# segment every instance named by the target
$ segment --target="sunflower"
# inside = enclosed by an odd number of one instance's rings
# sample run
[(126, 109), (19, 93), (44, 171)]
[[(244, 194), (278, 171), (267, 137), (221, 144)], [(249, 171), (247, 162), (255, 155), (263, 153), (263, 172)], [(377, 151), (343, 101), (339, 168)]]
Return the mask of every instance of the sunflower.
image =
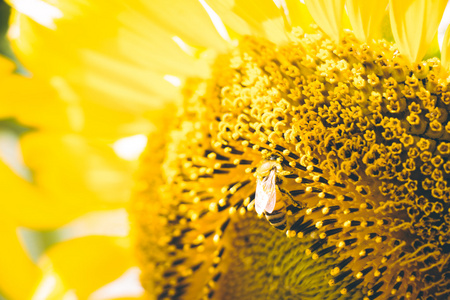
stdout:
[[(0, 94), (2, 106), (0, 117), (0, 133), (1, 223), (2, 253), (0, 261), (0, 299), (62, 299), (74, 295), (85, 300), (91, 294), (103, 296), (111, 289), (110, 282), (120, 279), (126, 280), (138, 276), (128, 236), (128, 217), (125, 209), (133, 182), (131, 177), (136, 163), (129, 154), (126, 160), (119, 156), (122, 142), (130, 139), (123, 139), (114, 132), (114, 118), (107, 120), (94, 120), (86, 114), (88, 105), (74, 98), (60, 98), (57, 88), (44, 78), (27, 74), (21, 67), (17, 68), (11, 60), (2, 56), (0, 60)], [(141, 288), (127, 290), (130, 296), (140, 294)], [(87, 274), (97, 274), (87, 281)], [(109, 133), (103, 132), (106, 127), (111, 129)]]
[[(447, 1), (354, 1), (201, 1), (102, 2), (65, 1), (59, 3), (11, 1), (16, 10), (11, 19), (10, 35), (16, 54), (33, 76), (57, 91), (57, 99), (66, 105), (75, 105), (83, 118), (80, 127), (71, 128), (82, 140), (89, 136), (109, 140), (140, 133), (149, 134), (149, 143), (141, 158), (131, 206), (135, 254), (141, 269), (141, 282), (148, 299), (447, 299), (450, 295), (450, 181), (449, 78), (449, 30), (438, 47), (437, 32)], [(93, 283), (82, 276), (80, 264), (66, 259), (72, 249), (93, 258), (85, 262), (93, 266), (107, 254), (114, 255), (113, 246), (94, 250), (86, 244), (68, 240), (67, 252), (54, 250), (46, 270), (62, 283), (64, 292), (71, 291), (80, 298), (88, 298), (97, 288), (131, 265), (125, 262), (113, 272), (99, 272), (106, 264), (98, 264), (95, 271), (106, 275)], [(45, 174), (61, 150), (57, 148), (40, 164), (38, 157), (45, 154), (47, 147), (27, 163)], [(68, 171), (89, 172), (89, 166), (62, 163)], [(53, 187), (55, 176), (45, 177), (49, 189), (60, 190), (66, 185)], [(46, 146), (56, 140), (54, 135), (38, 143)], [(31, 3), (40, 9), (32, 9), (23, 3)]]

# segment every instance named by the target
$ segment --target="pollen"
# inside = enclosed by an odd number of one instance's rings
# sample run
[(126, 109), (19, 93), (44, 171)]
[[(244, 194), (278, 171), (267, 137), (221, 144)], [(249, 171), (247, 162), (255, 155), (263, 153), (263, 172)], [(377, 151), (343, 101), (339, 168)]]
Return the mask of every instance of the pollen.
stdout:
[[(232, 51), (219, 57), (209, 80), (191, 79), (186, 86), (182, 114), (175, 120), (168, 120), (164, 136), (151, 137), (142, 161), (141, 178), (147, 181), (147, 190), (139, 192), (133, 205), (137, 224), (137, 250), (142, 270), (142, 285), (159, 299), (390, 299), (394, 295), (400, 299), (445, 299), (450, 296), (450, 168), (449, 75), (435, 58), (410, 66), (393, 44), (383, 40), (361, 45), (350, 32), (337, 44), (319, 31), (308, 34), (294, 29), (289, 44), (278, 46), (262, 39), (246, 38)], [(277, 218), (254, 212), (258, 168), (272, 156), (280, 166), (272, 190), (275, 194)], [(274, 223), (287, 225), (275, 229)]]

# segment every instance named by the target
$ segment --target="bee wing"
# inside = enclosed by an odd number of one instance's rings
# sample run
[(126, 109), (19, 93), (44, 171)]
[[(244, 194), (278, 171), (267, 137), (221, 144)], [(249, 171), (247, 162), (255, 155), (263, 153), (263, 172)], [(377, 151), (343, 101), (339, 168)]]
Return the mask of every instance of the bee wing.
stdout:
[(269, 213), (272, 213), (275, 207), (276, 201), (276, 171), (274, 168), (270, 173), (265, 179), (266, 179), (264, 183), (264, 188), (267, 194), (268, 198), (268, 200), (265, 207), (265, 211)]
[(258, 214), (265, 212), (271, 213), (274, 209), (276, 202), (276, 170), (271, 170), (268, 176), (262, 179), (257, 181), (256, 191), (255, 196), (255, 209)]
[(263, 213), (266, 206), (269, 198), (265, 191), (264, 192), (263, 183), (264, 179), (258, 179), (257, 181), (255, 197), (255, 211), (259, 214)]

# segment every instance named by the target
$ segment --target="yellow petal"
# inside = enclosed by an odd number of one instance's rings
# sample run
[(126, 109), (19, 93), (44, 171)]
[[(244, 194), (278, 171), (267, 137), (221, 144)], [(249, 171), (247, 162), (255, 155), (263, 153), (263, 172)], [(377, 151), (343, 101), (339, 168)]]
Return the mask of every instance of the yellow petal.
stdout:
[(389, 11), (382, 19), (379, 30), (380, 30), (380, 34), (382, 38), (391, 43), (395, 43), (392, 31), (390, 20)]
[(140, 282), (140, 278), (141, 272), (138, 267), (134, 267), (129, 269), (120, 277), (97, 290), (89, 296), (88, 300), (110, 300), (117, 299), (115, 300), (124, 299), (143, 299), (144, 294), (144, 290)]
[(91, 235), (114, 236), (127, 236), (129, 233), (129, 217), (125, 208), (120, 209), (90, 212), (74, 220), (63, 227), (57, 229), (63, 231), (66, 238), (77, 238)]
[(436, 33), (447, 3), (447, 0), (436, 0), (432, 1), (426, 0), (390, 0), (389, 8), (391, 25), (395, 41), (401, 53), (412, 63), (419, 62), (425, 54)]
[[(25, 126), (39, 128), (65, 130), (71, 130), (66, 113), (66, 105), (62, 102), (57, 100), (56, 92), (49, 86), (42, 82), (13, 73), (14, 69), (14, 64), (5, 58), (0, 57), (0, 101), (1, 107), (0, 114), (0, 118), (14, 118)], [(52, 117), (43, 118), (43, 114)]]
[(3, 201), (0, 201), (0, 211), (22, 226), (37, 229), (43, 229), (54, 228), (59, 226), (90, 210), (92, 206), (85, 206), (86, 203), (77, 204), (71, 203), (66, 203), (60, 199), (52, 198), (48, 192), (28, 182), (11, 171), (4, 163), (0, 161), (0, 187)]
[[(74, 95), (86, 101), (93, 101), (105, 106), (117, 107), (125, 113), (133, 113), (139, 115), (144, 111), (160, 107), (162, 101), (173, 101), (180, 98), (179, 89), (164, 80), (165, 75), (178, 76), (182, 79), (188, 76), (206, 76), (208, 69), (205, 63), (189, 55), (174, 41), (175, 37), (199, 47), (208, 47), (223, 48), (226, 44), (216, 31), (208, 15), (199, 3), (186, 6), (186, 0), (176, 3), (158, 2), (160, 11), (156, 11), (155, 0), (150, 3), (100, 1), (93, 3), (67, 1), (55, 4), (54, 8), (61, 12), (62, 17), (55, 18), (50, 22), (36, 23), (41, 20), (30, 11), (24, 11), (29, 15), (17, 14), (13, 17), (9, 35), (19, 58), (35, 77), (49, 81), (55, 78), (63, 78)], [(25, 0), (11, 2), (18, 8)], [(183, 23), (181, 19), (190, 19)], [(62, 98), (70, 102), (71, 98)], [(195, 26), (196, 30), (189, 30)], [(195, 14), (196, 18), (190, 16)]]
[[(155, 0), (151, 1), (136, 1), (141, 3), (147, 9), (143, 12), (146, 18), (153, 21), (161, 28), (165, 28), (171, 33), (180, 37), (189, 44), (196, 45), (208, 48), (222, 49), (226, 49), (226, 43), (220, 35), (215, 27), (213, 22), (205, 9), (198, 0)], [(104, 1), (106, 5), (110, 5), (110, 1)]]
[(205, 76), (208, 71), (208, 66), (204, 61), (196, 59), (199, 54), (206, 48), (189, 44), (189, 41), (184, 39), (174, 33), (168, 32), (166, 28), (156, 24), (150, 19), (141, 13), (134, 11), (124, 11), (120, 17), (122, 22), (127, 25), (120, 28), (119, 36), (117, 40), (117, 44), (120, 49), (122, 54), (128, 59), (138, 65), (160, 73), (184, 76)]
[(369, 41), (373, 38), (377, 36), (381, 22), (386, 12), (387, 5), (390, 0), (346, 0), (347, 13), (351, 24), (356, 37), (361, 41)]
[[(196, 71), (194, 65), (195, 61), (180, 49), (172, 38), (178, 36), (189, 44), (206, 48), (223, 48), (225, 44), (216, 31), (208, 15), (203, 8), (197, 1), (153, 1), (149, 2), (135, 1), (127, 1), (126, 3), (105, 1), (88, 2), (76, 1), (52, 2), (51, 7), (61, 12), (61, 17), (51, 20), (54, 24), (53, 28), (40, 24), (35, 20), (42, 14), (19, 10), (25, 13), (19, 16), (19, 21), (12, 17), (13, 23), (11, 34), (16, 43), (20, 43), (20, 50), (32, 55), (42, 55), (71, 64), (75, 66), (81, 61), (84, 50), (88, 50), (112, 56), (119, 60), (139, 62), (139, 65), (151, 66), (153, 70), (181, 74), (185, 72), (192, 74)], [(40, 2), (28, 0), (12, 0), (12, 5), (19, 9), (18, 4), (25, 2)], [(58, 64), (48, 61), (50, 68), (58, 70)], [(194, 14), (196, 18), (190, 18)]]
[[(3, 295), (9, 299), (15, 300), (28, 299), (36, 285), (40, 276), (40, 272), (37, 266), (33, 263), (24, 250), (17, 234), (17, 227), (15, 223), (10, 220), (6, 214), (2, 211), (0, 218), (0, 290)], [(14, 201), (11, 199), (7, 200), (3, 198), (2, 202), (5, 201)]]
[(298, 0), (286, 0), (286, 5), (288, 9), (289, 14), (289, 18), (292, 27), (298, 26), (302, 28), (306, 32), (313, 32), (313, 31), (310, 25), (315, 23), (309, 11), (305, 4), (304, 4)]
[(49, 300), (72, 299), (77, 299), (75, 293), (69, 288), (65, 286), (62, 280), (58, 274), (54, 272), (51, 268), (47, 268), (43, 273), (43, 275), (30, 300), (43, 300), (41, 299)]
[(45, 190), (55, 199), (60, 199), (68, 205), (85, 205), (92, 208), (115, 208), (122, 207), (128, 200), (132, 184), (132, 175), (136, 162), (131, 162), (120, 159), (106, 140), (86, 139), (78, 135), (63, 135), (34, 132), (23, 136), (21, 142), (24, 160), (26, 164), (34, 173), (34, 180), (39, 187)]
[(441, 54), (439, 46), (438, 36), (438, 32), (437, 31), (429, 46), (423, 58), (423, 60), (429, 59), (430, 58), (437, 57), (439, 58)]
[[(162, 75), (136, 65), (125, 63), (111, 56), (89, 51), (83, 52), (83, 61), (88, 65), (90, 70), (85, 74), (81, 82), (74, 78), (72, 80), (80, 97), (87, 96), (94, 101), (102, 103), (103, 102), (126, 111), (137, 111), (159, 108), (165, 103), (159, 99), (165, 99), (173, 101), (180, 100), (179, 96), (179, 92), (174, 86), (164, 79)], [(101, 96), (105, 89), (108, 89), (109, 98), (96, 98), (95, 95)], [(124, 101), (124, 99), (133, 99), (133, 101)], [(109, 75), (114, 73), (114, 77)]]
[[(87, 14), (87, 20), (68, 19), (60, 20), (56, 31), (42, 26), (26, 16), (18, 15), (11, 27), (20, 29), (12, 41), (13, 45), (20, 60), (33, 75), (39, 79), (49, 81), (56, 77), (64, 78), (77, 96), (84, 98), (86, 94), (92, 93), (88, 100), (102, 102), (113, 102), (109, 105), (117, 105), (119, 97), (122, 101), (125, 94), (128, 105), (123, 104), (120, 109), (132, 112), (159, 106), (161, 100), (156, 100), (147, 95), (164, 95), (166, 100), (176, 94), (176, 89), (165, 81), (162, 76), (157, 76), (155, 72), (150, 70), (144, 72), (141, 67), (131, 61), (123, 54), (119, 43), (123, 40), (118, 37), (119, 24), (105, 24), (101, 26), (96, 26)], [(113, 32), (95, 31), (95, 27), (106, 27)], [(96, 32), (97, 36), (82, 35), (78, 32)], [(144, 75), (151, 76), (145, 87), (141, 84), (145, 79)], [(85, 23), (89, 28), (78, 28)], [(161, 61), (170, 59), (163, 56)], [(137, 82), (131, 86), (126, 83)], [(167, 37), (176, 48), (175, 43)], [(112, 61), (116, 62), (112, 65), (108, 65)], [(152, 49), (146, 49), (151, 53)], [(85, 39), (76, 38), (81, 36)], [(180, 55), (176, 57), (184, 57)]]
[[(79, 108), (70, 113), (77, 114), (82, 112), (83, 122), (82, 129), (76, 132), (88, 137), (92, 137), (96, 138), (101, 137), (108, 139), (114, 139), (137, 134), (146, 134), (155, 129), (150, 117), (159, 110), (141, 111), (143, 112), (138, 113), (126, 111), (120, 106), (115, 106), (105, 102), (90, 101), (82, 98), (80, 98)], [(101, 92), (97, 92), (96, 94), (102, 97)], [(93, 93), (88, 93), (86, 90), (86, 93), (92, 96)]]
[[(142, 296), (137, 296), (135, 297), (120, 297), (116, 298), (118, 297), (107, 298), (103, 298), (100, 300), (145, 300), (149, 298)], [(93, 298), (92, 300), (98, 300), (94, 298)], [(89, 300), (91, 300), (90, 298)]]
[(1, 56), (0, 57), (0, 78), (6, 78), (15, 71), (15, 64), (10, 60), (5, 57)]
[(2, 108), (0, 112), (0, 118), (14, 118), (24, 126), (44, 130), (50, 130), (54, 132), (68, 132), (73, 131), (83, 133), (89, 136), (99, 136), (113, 138), (117, 138), (138, 133), (148, 133), (153, 127), (147, 116), (127, 112), (122, 106), (112, 106), (107, 103), (98, 101), (88, 101), (89, 97), (95, 97), (92, 93), (82, 98), (72, 90), (64, 79), (54, 77), (50, 83), (33, 77), (27, 77), (13, 73), (14, 67), (12, 62), (0, 56), (0, 103)]
[(90, 236), (99, 236), (126, 237), (130, 234), (129, 217), (127, 212), (124, 208), (114, 210), (96, 211), (85, 214), (68, 223), (63, 226), (50, 230), (37, 230), (21, 226), (18, 230), (19, 235), (23, 242), (23, 246), (26, 251), (33, 260), (38, 260), (48, 249), (57, 244), (64, 241)]
[(124, 238), (97, 236), (91, 236), (69, 240), (58, 244), (49, 249), (44, 256), (39, 260), (39, 264), (45, 274), (53, 277), (55, 273), (59, 279), (59, 284), (52, 288), (60, 292), (71, 290), (80, 299), (87, 299), (90, 294), (101, 287), (117, 278), (133, 265), (132, 253), (128, 239)]
[[(155, 128), (149, 118), (153, 116), (153, 113), (158, 113), (158, 109), (148, 111), (144, 110), (138, 112), (134, 111), (127, 111), (123, 105), (113, 105), (107, 101), (101, 100), (96, 102), (96, 99), (105, 99), (104, 92), (100, 90), (81, 87), (75, 91), (67, 80), (61, 77), (53, 77), (49, 83), (58, 91), (59, 101), (67, 103), (67, 114), (70, 122), (76, 130), (75, 131), (89, 137), (117, 138), (130, 135), (139, 134), (146, 134)], [(114, 99), (118, 103), (116, 94), (106, 99)]]
[(450, 26), (448, 26), (446, 31), (444, 37), (441, 50), (441, 62), (444, 67), (448, 70), (450, 70)]
[(287, 40), (285, 30), (283, 18), (282, 14), (273, 1), (269, 0), (256, 1), (236, 0), (206, 0), (209, 6), (218, 14), (225, 24), (231, 28), (234, 31), (242, 35), (254, 35), (264, 37), (275, 43), (281, 43)]
[(305, 4), (306, 4), (312, 16), (320, 28), (329, 36), (336, 41), (339, 41), (342, 23), (342, 16), (344, 8), (345, 0), (305, 0)]

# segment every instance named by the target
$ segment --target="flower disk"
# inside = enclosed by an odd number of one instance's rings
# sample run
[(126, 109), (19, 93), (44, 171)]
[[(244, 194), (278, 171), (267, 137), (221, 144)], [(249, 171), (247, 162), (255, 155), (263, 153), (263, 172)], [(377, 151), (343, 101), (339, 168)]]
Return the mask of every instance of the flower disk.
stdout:
[[(264, 40), (245, 38), (233, 52), (218, 59), (210, 81), (192, 81), (185, 93), (184, 111), (163, 141), (159, 136), (147, 150), (142, 169), (143, 186), (133, 203), (138, 225), (138, 253), (143, 271), (142, 280), (144, 288), (159, 299), (445, 299), (450, 296), (450, 186), (450, 123), (448, 119), (450, 92), (448, 76), (437, 59), (430, 59), (410, 67), (392, 44), (382, 40), (369, 44), (361, 44), (348, 32), (338, 45), (319, 32), (309, 35), (294, 29), (290, 44), (278, 47)], [(285, 200), (287, 226), (284, 231), (277, 230), (254, 211), (257, 167), (272, 154), (278, 156), (285, 175), (279, 175), (278, 187), (290, 195)], [(163, 149), (165, 157), (155, 156)]]

